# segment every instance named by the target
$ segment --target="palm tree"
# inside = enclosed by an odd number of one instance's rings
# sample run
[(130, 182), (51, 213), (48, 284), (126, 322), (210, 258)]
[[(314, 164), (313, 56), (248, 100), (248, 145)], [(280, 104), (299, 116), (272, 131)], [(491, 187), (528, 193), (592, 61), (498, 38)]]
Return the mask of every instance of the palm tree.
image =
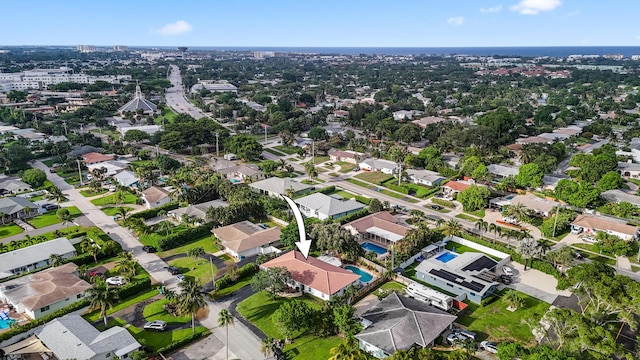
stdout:
[(504, 212), (505, 215), (509, 216), (513, 216), (520, 221), (525, 221), (529, 216), (531, 212), (529, 208), (528, 208), (522, 203), (516, 203), (518, 204), (511, 205), (506, 208)]
[(199, 283), (195, 280), (189, 278), (179, 283), (181, 289), (180, 296), (179, 305), (181, 313), (191, 313), (192, 321), (192, 330), (195, 334), (195, 314), (200, 308), (207, 307), (207, 305)]
[(366, 356), (359, 348), (357, 340), (353, 336), (349, 336), (337, 346), (330, 349), (330, 354), (332, 355), (328, 360), (365, 360), (368, 358)]
[(538, 239), (538, 246), (540, 250), (540, 255), (544, 256), (547, 252), (549, 250), (550, 250), (553, 243), (549, 240), (545, 239), (540, 238), (542, 239)]
[(97, 280), (99, 281), (91, 288), (87, 291), (91, 309), (99, 309), (101, 318), (103, 317), (105, 328), (107, 325), (107, 319), (106, 315), (107, 309), (111, 308), (113, 304), (118, 298), (118, 290), (115, 288), (107, 286), (108, 285), (101, 280)]
[(94, 262), (97, 262), (97, 256), (100, 252), (100, 248), (95, 244), (87, 239), (83, 240), (80, 245), (83, 253), (86, 253), (92, 255), (94, 259)]
[(446, 222), (444, 219), (440, 218), (439, 218), (435, 221), (435, 225), (437, 228), (441, 228)]
[(193, 259), (196, 263), (196, 265), (198, 265), (198, 261), (200, 257), (204, 255), (205, 253), (204, 249), (201, 247), (194, 247), (196, 248), (189, 249), (187, 252), (187, 256)]
[(121, 218), (124, 224), (125, 221), (126, 223), (128, 212), (130, 211), (125, 207), (116, 207), (115, 210), (115, 214), (116, 216)]
[(222, 327), (223, 325), (226, 329), (227, 345), (227, 360), (229, 359), (228, 332), (228, 327), (230, 324), (233, 325), (235, 320), (231, 313), (229, 313), (226, 309), (222, 309), (219, 314), (218, 321), (218, 325)]
[(269, 358), (271, 354), (273, 354), (275, 350), (275, 346), (274, 341), (275, 340), (270, 337), (265, 337), (267, 338), (262, 339), (261, 346), (261, 353), (266, 357), (264, 358)]
[(170, 221), (166, 220), (161, 222), (158, 225), (159, 230), (162, 231), (164, 230), (167, 236), (169, 235), (169, 231), (173, 228), (173, 224)]
[(314, 164), (310, 161), (304, 164), (305, 171), (306, 171), (308, 176), (308, 180), (310, 181), (315, 177), (316, 177), (318, 173), (316, 168)]
[(125, 277), (130, 279), (136, 275), (136, 270), (137, 262), (132, 252), (128, 251), (124, 251), (119, 254), (117, 262), (115, 267), (118, 272), (122, 273)]
[(449, 221), (445, 223), (442, 229), (442, 233), (446, 236), (459, 236), (462, 234), (463, 230), (463, 225), (456, 219), (450, 219)]
[(411, 211), (410, 209), (409, 215), (411, 219), (413, 225), (417, 225), (418, 222), (425, 218), (425, 215), (423, 211), (416, 209), (412, 209)]
[(475, 226), (480, 232), (480, 237), (482, 240), (483, 236), (483, 232), (485, 232), (488, 230), (489, 226), (488, 222), (485, 221), (481, 218), (476, 221)]
[(56, 267), (62, 264), (64, 260), (64, 259), (61, 255), (57, 254), (51, 254), (49, 257), (49, 262), (52, 267)]
[(525, 301), (518, 291), (511, 289), (504, 294), (502, 298), (502, 301), (506, 303), (509, 307), (516, 309), (525, 305)]

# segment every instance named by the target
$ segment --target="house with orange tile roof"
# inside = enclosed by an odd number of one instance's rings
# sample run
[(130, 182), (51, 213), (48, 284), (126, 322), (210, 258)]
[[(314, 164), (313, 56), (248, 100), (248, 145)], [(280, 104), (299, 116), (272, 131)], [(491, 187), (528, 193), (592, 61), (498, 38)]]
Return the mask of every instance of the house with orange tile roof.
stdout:
[(361, 218), (345, 224), (343, 227), (348, 230), (360, 241), (372, 241), (376, 243), (386, 245), (393, 244), (404, 238), (410, 229), (409, 227), (400, 224), (396, 218), (387, 211), (381, 211)]
[(310, 294), (323, 300), (329, 300), (334, 296), (343, 294), (345, 289), (352, 284), (358, 284), (360, 276), (346, 269), (329, 264), (311, 256), (306, 259), (299, 251), (290, 251), (259, 266), (263, 269), (278, 267), (284, 267), (291, 273), (291, 279), (288, 285), (304, 293)]
[(465, 190), (470, 186), (474, 184), (470, 182), (465, 180), (461, 180), (459, 181), (450, 181), (443, 185), (442, 187), (443, 193), (448, 194), (446, 195), (451, 195), (459, 193)]
[(211, 231), (221, 242), (223, 250), (235, 258), (242, 259), (242, 258), (258, 254), (265, 254), (280, 251), (272, 245), (280, 240), (281, 230), (278, 226), (266, 228), (262, 225), (255, 224), (249, 221), (243, 221), (230, 225), (212, 229)]
[(83, 163), (86, 165), (96, 164), (102, 162), (112, 160), (114, 159), (113, 155), (107, 155), (96, 152), (91, 152), (83, 155), (82, 154)]

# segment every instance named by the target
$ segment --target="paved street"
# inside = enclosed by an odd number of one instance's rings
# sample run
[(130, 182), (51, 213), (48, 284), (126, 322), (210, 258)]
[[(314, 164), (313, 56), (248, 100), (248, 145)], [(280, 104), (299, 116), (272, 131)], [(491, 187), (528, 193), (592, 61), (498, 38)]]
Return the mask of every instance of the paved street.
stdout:
[(172, 87), (166, 90), (165, 95), (167, 105), (177, 113), (186, 113), (197, 119), (199, 119), (206, 116), (198, 108), (186, 100), (183, 94), (183, 86), (179, 68), (175, 65), (171, 65), (171, 72), (169, 77)]

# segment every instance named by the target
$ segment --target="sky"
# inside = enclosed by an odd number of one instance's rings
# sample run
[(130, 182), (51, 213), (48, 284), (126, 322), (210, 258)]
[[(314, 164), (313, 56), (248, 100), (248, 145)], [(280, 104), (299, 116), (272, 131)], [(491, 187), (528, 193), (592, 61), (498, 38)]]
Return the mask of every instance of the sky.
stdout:
[(323, 0), (26, 0), (0, 0), (0, 8), (3, 12), (1, 45), (76, 45), (81, 44), (103, 46), (117, 45), (140, 46), (282, 47), (497, 47), (520, 46), (640, 46), (640, 27), (636, 26), (640, 2), (635, 0)]

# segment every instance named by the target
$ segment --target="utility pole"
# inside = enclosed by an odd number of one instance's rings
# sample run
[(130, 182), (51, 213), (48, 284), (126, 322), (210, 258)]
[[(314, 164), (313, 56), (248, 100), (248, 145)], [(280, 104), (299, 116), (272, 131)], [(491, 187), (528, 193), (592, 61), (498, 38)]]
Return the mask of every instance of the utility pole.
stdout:
[(81, 186), (84, 186), (83, 178), (81, 170), (80, 161), (79, 159), (76, 160), (78, 165), (79, 178), (80, 180)]
[(157, 144), (155, 145), (156, 149), (156, 157), (160, 156), (159, 155), (159, 144)]
[(65, 135), (68, 135), (67, 127), (67, 123), (66, 120), (63, 120), (63, 126), (65, 131)]
[(312, 139), (312, 163), (315, 167), (315, 140)]
[(264, 128), (265, 144), (266, 146), (267, 138), (267, 126), (265, 123)]
[(558, 219), (558, 215), (560, 211), (560, 206), (556, 207), (556, 215), (555, 219), (554, 224), (552, 235), (553, 238), (555, 238), (555, 233)]
[(215, 133), (216, 141), (216, 157), (219, 157), (219, 133), (217, 132)]
[(210, 257), (210, 261), (212, 276), (212, 282), (213, 290), (215, 290), (215, 275), (213, 263), (211, 255)]

